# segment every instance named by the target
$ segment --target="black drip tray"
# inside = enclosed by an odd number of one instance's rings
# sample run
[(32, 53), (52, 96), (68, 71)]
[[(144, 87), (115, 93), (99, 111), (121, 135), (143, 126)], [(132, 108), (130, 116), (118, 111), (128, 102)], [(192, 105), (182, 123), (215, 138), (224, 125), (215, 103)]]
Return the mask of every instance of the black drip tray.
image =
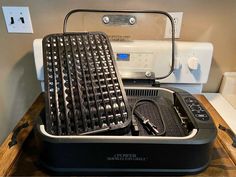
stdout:
[[(166, 126), (166, 131), (165, 136), (181, 137), (186, 136), (188, 135), (187, 130), (182, 126), (178, 116), (174, 110), (173, 106), (170, 101), (168, 101), (165, 97), (161, 96), (149, 97), (140, 97), (130, 96), (129, 98), (128, 96), (128, 101), (131, 106), (138, 100), (141, 99), (153, 99), (159, 105), (161, 112), (163, 116), (163, 121), (165, 122)], [(160, 114), (156, 107), (152, 104), (149, 102), (144, 103), (136, 108), (136, 110), (156, 126), (158, 131), (161, 132), (163, 131), (163, 124), (161, 120)], [(136, 116), (136, 119), (138, 123), (139, 131), (139, 135), (142, 136), (150, 136), (150, 135), (147, 130), (143, 129), (145, 128)]]

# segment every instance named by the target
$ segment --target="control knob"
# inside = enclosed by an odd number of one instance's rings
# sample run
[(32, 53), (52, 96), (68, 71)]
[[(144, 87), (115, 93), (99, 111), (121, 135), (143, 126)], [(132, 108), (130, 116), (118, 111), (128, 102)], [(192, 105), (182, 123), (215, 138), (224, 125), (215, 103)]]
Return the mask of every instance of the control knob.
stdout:
[(188, 66), (190, 70), (197, 70), (198, 68), (199, 63), (199, 59), (195, 57), (191, 57), (189, 58), (187, 64), (188, 62)]

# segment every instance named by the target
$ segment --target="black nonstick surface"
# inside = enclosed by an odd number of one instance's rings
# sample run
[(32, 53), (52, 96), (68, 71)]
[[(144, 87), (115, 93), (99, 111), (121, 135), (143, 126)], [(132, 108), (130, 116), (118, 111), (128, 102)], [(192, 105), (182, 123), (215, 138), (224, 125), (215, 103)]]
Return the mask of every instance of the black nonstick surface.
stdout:
[[(169, 100), (162, 96), (148, 97), (137, 97), (131, 96), (133, 97), (128, 97), (128, 101), (131, 106), (132, 107), (135, 102), (140, 99), (146, 99), (146, 98), (155, 100), (161, 109), (161, 110), (163, 117), (163, 121), (165, 122), (166, 126), (166, 132), (164, 136), (169, 136), (180, 137), (185, 136), (187, 135), (187, 131), (181, 125), (181, 123), (178, 117), (178, 116), (174, 110), (173, 106)], [(163, 131), (163, 124), (161, 120), (160, 114), (156, 107), (151, 103), (149, 102), (144, 103), (139, 106), (136, 108), (138, 112), (142, 114), (145, 118), (148, 118), (150, 122), (154, 124), (157, 128), (158, 131), (161, 132)], [(150, 135), (147, 130), (143, 129), (145, 128), (136, 116), (137, 123), (138, 121), (139, 131), (139, 135), (142, 136), (150, 136)]]

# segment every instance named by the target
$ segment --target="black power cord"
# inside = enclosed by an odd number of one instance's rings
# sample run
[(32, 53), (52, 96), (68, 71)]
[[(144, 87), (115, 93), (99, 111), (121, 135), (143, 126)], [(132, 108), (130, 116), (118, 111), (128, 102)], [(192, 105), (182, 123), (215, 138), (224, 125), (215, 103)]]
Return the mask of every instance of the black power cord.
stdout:
[[(160, 108), (156, 101), (155, 101), (151, 99), (143, 98), (144, 99), (140, 99), (135, 102), (132, 109), (132, 123), (134, 135), (138, 135), (138, 130), (137, 125), (135, 121), (134, 114), (146, 129), (153, 135), (157, 136), (161, 136), (165, 135), (166, 131), (166, 126), (165, 122), (163, 118), (165, 116), (163, 116)], [(163, 130), (161, 132), (157, 129), (156, 125), (153, 124), (149, 119), (145, 117), (140, 113), (136, 110), (137, 107), (142, 105), (147, 102), (152, 103), (157, 109), (160, 115), (160, 118), (162, 122), (163, 126)]]
[(10, 148), (15, 145), (17, 144), (17, 136), (23, 128), (26, 128), (30, 125), (28, 124), (30, 123), (26, 122), (16, 128), (13, 132), (13, 134), (11, 138), (11, 140), (8, 144), (9, 148)]

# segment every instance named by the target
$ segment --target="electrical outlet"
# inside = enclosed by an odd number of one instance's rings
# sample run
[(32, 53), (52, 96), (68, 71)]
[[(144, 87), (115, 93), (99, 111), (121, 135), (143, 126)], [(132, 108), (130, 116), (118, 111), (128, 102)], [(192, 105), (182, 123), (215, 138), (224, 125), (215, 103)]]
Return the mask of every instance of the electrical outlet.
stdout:
[(4, 6), (2, 7), (5, 20), (6, 25), (7, 27), (8, 33), (33, 33), (33, 30), (30, 16), (29, 9), (28, 7), (18, 7), (8, 6)]
[[(174, 21), (175, 31), (175, 38), (180, 38), (181, 27), (182, 23), (183, 12), (171, 12), (173, 13), (169, 13), (172, 17)], [(167, 38), (171, 38), (172, 37), (171, 32), (172, 30), (170, 21), (167, 17), (166, 23), (165, 36), (163, 37)]]

